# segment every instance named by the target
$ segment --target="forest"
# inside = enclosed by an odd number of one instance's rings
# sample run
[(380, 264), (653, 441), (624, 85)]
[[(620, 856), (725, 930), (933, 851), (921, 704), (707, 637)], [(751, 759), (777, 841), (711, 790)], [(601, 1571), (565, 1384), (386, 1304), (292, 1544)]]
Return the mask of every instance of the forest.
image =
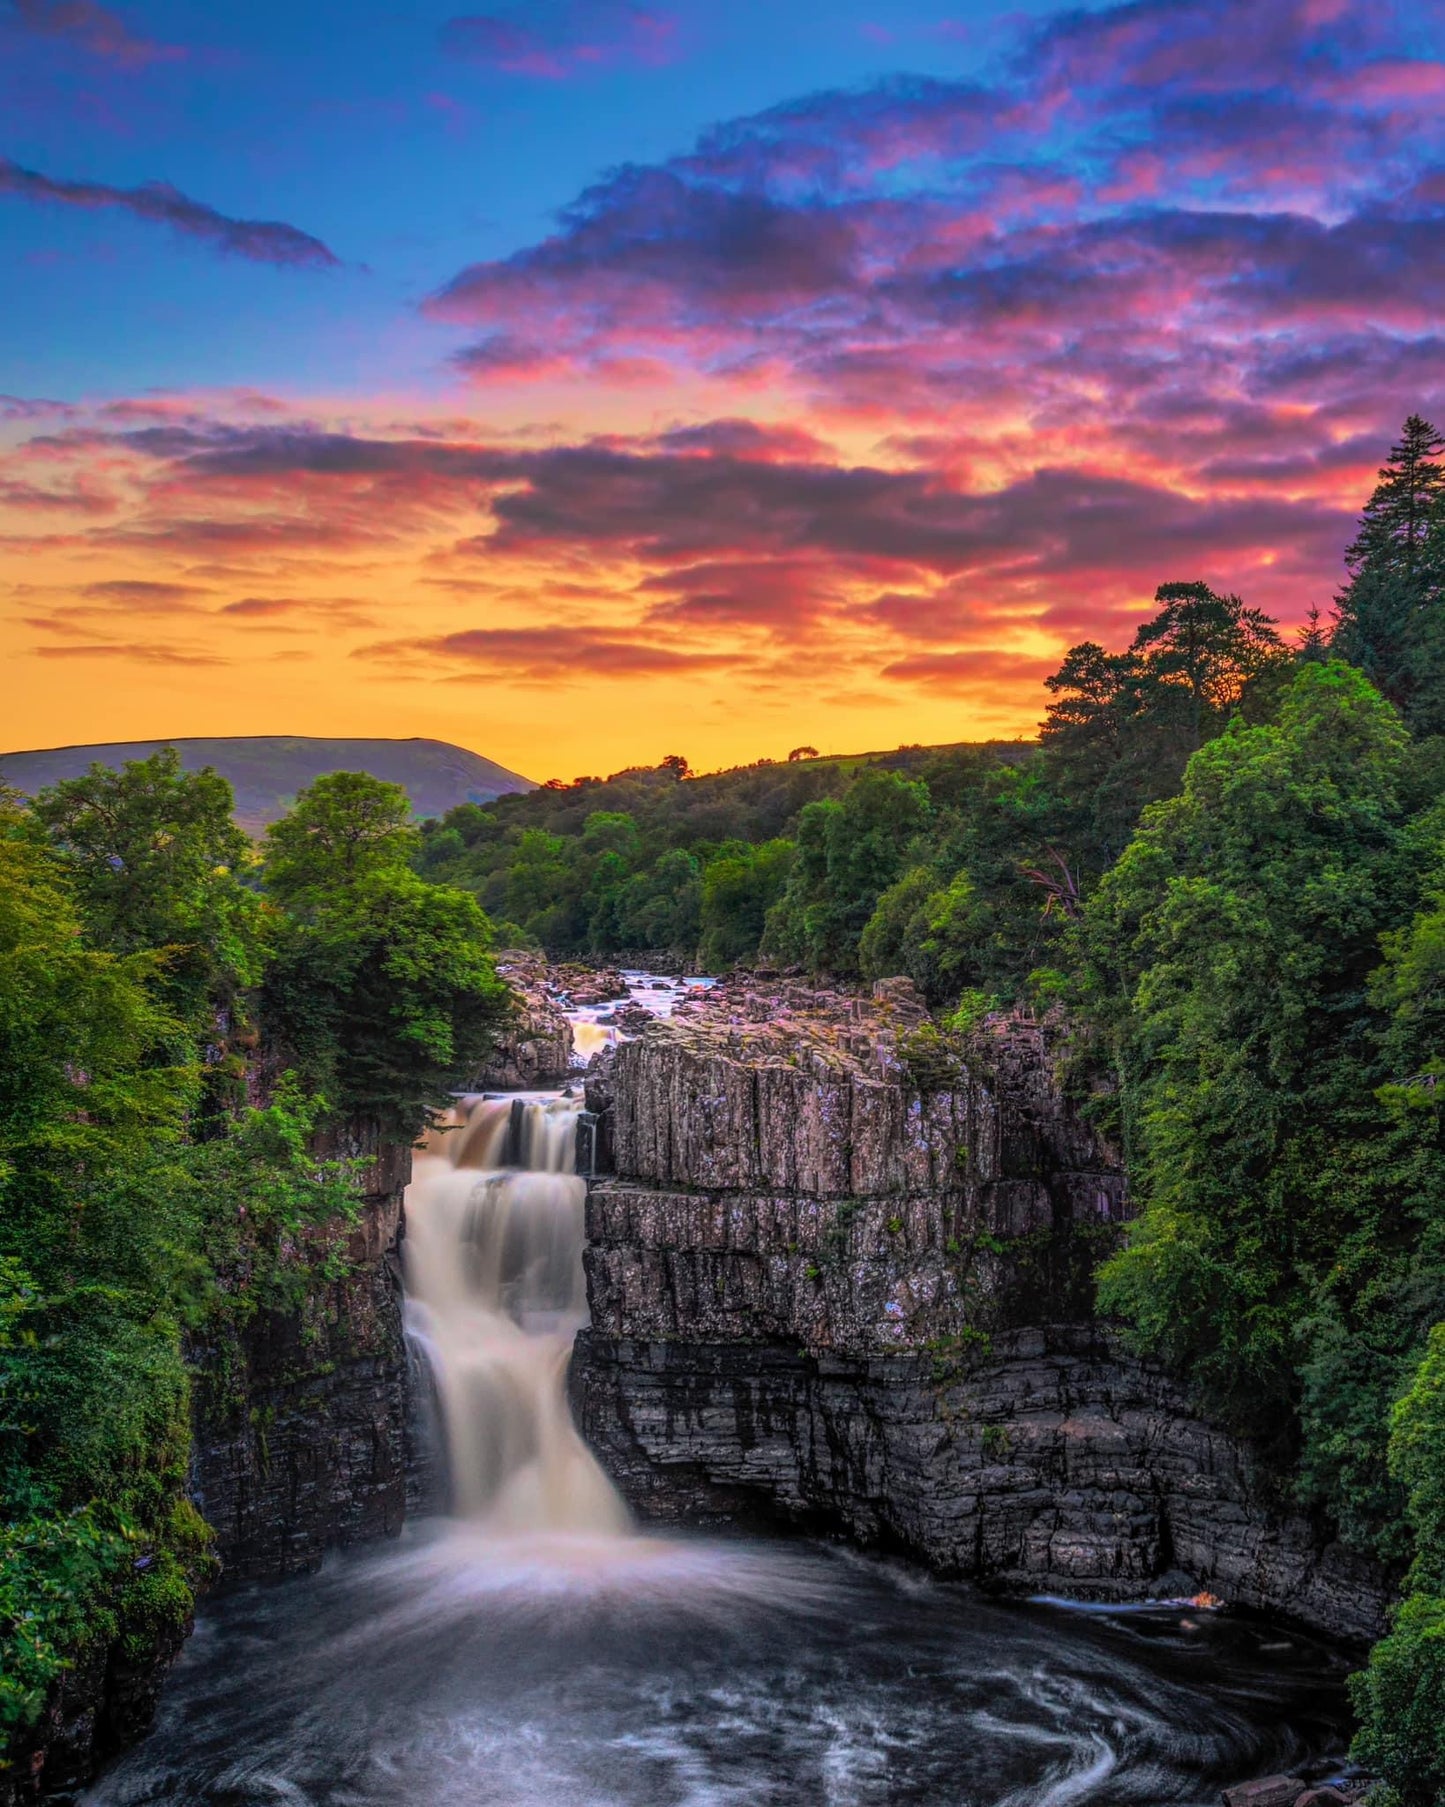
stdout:
[(1100, 1270), (1100, 1300), (1141, 1350), (1186, 1379), (1203, 1407), (1262, 1451), (1283, 1502), (1315, 1514), (1403, 1576), (1404, 1604), (1354, 1685), (1359, 1754), (1403, 1807), (1445, 1800), (1445, 1184), (1438, 1089), (1445, 1066), (1445, 474), (1435, 429), (1412, 416), (1365, 506), (1334, 609), (1292, 640), (1263, 612), (1197, 581), (1165, 583), (1127, 650), (1074, 646), (1052, 678), (1039, 741), (794, 760), (696, 778), (684, 761), (545, 787), (414, 826), (400, 789), (353, 773), (318, 779), (256, 847), (233, 826), (227, 785), (164, 754), (3, 803), (0, 845), (0, 1731), (27, 1724), (78, 1644), (181, 1622), (206, 1574), (206, 1529), (186, 1499), (187, 1338), (301, 1290), (337, 1253), (357, 1174), (310, 1151), (327, 1120), (366, 1114), (412, 1135), (479, 1058), (506, 1007), (492, 953), (513, 944), (599, 958), (666, 951), (704, 971), (758, 963), (844, 981), (910, 975), (956, 1036), (996, 1009), (1056, 1012), (1068, 1026), (1069, 1081), (1125, 1155), (1137, 1216), (1127, 1245)]
[(488, 1046), (507, 999), (490, 961), (490, 928), (472, 896), (418, 879), (408, 864), (418, 842), (404, 791), (361, 774), (319, 778), (257, 848), (232, 823), (230, 787), (209, 770), (187, 775), (169, 749), (114, 772), (98, 767), (37, 796), (32, 808), (0, 796), (0, 1696), (0, 1746), (36, 1719), (57, 1679), (94, 1647), (113, 1646), (139, 1663), (188, 1623), (196, 1590), (211, 1576), (210, 1532), (187, 1497), (192, 1340), (223, 1341), (261, 1311), (285, 1309), (338, 1270), (359, 1199), (356, 1163), (316, 1155), (327, 1125), (359, 1114), (411, 1139)]

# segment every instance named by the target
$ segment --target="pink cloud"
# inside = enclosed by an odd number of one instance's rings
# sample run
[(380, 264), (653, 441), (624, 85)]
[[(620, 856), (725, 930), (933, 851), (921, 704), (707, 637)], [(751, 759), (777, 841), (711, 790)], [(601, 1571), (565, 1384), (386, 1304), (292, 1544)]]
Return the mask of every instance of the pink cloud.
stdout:
[(157, 62), (182, 60), (186, 53), (182, 47), (162, 44), (132, 30), (118, 14), (92, 0), (11, 0), (0, 14), (0, 24), (7, 23), (30, 35), (70, 44), (99, 59), (125, 70), (137, 70)]
[(678, 43), (677, 21), (669, 14), (603, 0), (582, 0), (565, 7), (533, 7), (516, 14), (473, 14), (454, 17), (441, 28), (441, 45), (448, 57), (489, 67), (508, 74), (558, 82), (589, 70), (628, 63), (657, 67), (674, 59)]

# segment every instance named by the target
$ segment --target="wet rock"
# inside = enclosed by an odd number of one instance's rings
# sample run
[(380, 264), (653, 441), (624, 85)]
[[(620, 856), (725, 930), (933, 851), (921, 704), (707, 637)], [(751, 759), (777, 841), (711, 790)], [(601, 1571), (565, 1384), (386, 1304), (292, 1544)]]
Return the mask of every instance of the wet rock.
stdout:
[(555, 994), (555, 974), (541, 956), (524, 953), (506, 953), (498, 957), (497, 970), (512, 990), (513, 1011), (484, 1068), (474, 1076), (473, 1085), (476, 1090), (526, 1090), (561, 1084), (570, 1074), (573, 1051), (572, 1029)]
[(590, 967), (575, 963), (559, 963), (549, 969), (549, 981), (569, 1007), (590, 1007), (628, 998), (630, 994), (629, 986), (620, 972), (612, 969)]
[(1223, 1800), (1226, 1807), (1294, 1807), (1297, 1797), (1306, 1789), (1302, 1778), (1287, 1776), (1275, 1776), (1244, 1783), (1224, 1791)]
[(866, 1544), (902, 1549), (940, 1572), (968, 1576), (1011, 1590), (1119, 1600), (1207, 1592), (1363, 1644), (1379, 1634), (1390, 1593), (1387, 1575), (1336, 1545), (1321, 1545), (1309, 1520), (1272, 1516), (1245, 1452), (1221, 1430), (1196, 1416), (1168, 1379), (1129, 1358), (1105, 1329), (1056, 1324), (1000, 1334), (984, 1350), (965, 1341), (885, 1357), (807, 1351), (772, 1337), (748, 1341), (631, 1340), (589, 1331), (579, 1336), (571, 1374), (574, 1408), (587, 1439), (640, 1515), (663, 1523), (784, 1525), (844, 1534)]
[(263, 1312), (233, 1336), (193, 1340), (186, 1354), (193, 1373), (193, 1495), (215, 1534), (224, 1584), (315, 1569), (328, 1549), (397, 1533), (405, 1516), (409, 1469), (410, 1379), (402, 1322), (399, 1253), (404, 1188), (410, 1179), (411, 1147), (382, 1140), (374, 1124), (340, 1126), (326, 1137), (319, 1154), (368, 1160), (362, 1214), (348, 1239), (346, 1275), (319, 1288), (294, 1312)]

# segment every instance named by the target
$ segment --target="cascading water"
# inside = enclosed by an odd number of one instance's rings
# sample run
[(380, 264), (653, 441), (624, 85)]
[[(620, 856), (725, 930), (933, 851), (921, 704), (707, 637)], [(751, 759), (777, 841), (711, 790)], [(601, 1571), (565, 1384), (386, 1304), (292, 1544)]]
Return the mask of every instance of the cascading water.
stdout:
[(427, 1358), (440, 1402), (453, 1513), (493, 1532), (618, 1534), (627, 1528), (627, 1509), (573, 1427), (564, 1387), (572, 1340), (588, 1316), (582, 1262), (585, 1181), (574, 1172), (580, 1100), (566, 1094), (462, 1100), (452, 1125), (433, 1135), (417, 1159), (407, 1199), (406, 1267), (408, 1331)]
[[(564, 1383), (572, 1339), (587, 1316), (582, 1260), (585, 1183), (574, 1171), (580, 1102), (564, 1093), (465, 1099), (418, 1157), (405, 1207), (408, 1330), (434, 1381), (450, 1479), (452, 1519), (411, 1528), (398, 1548), (340, 1557), (321, 1576), (208, 1603), (165, 1696), (157, 1730), (91, 1791), (92, 1807), (284, 1802), (301, 1807), (908, 1807), (1202, 1807), (1240, 1776), (1289, 1769), (1334, 1746), (1341, 1715), (1338, 1670), (1306, 1639), (1178, 1610), (1077, 1612), (1006, 1605), (887, 1564), (807, 1545), (626, 1535), (626, 1509), (571, 1424)], [(636, 974), (633, 1001), (670, 1005)]]

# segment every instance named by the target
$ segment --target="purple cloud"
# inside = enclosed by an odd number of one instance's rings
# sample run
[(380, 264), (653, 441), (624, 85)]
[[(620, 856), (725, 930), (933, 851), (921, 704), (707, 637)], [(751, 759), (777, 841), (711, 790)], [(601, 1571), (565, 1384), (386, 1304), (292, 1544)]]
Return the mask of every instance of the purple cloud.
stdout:
[(92, 209), (112, 208), (167, 225), (183, 234), (212, 244), (225, 253), (282, 267), (336, 268), (340, 260), (318, 239), (284, 222), (244, 220), (229, 217), (165, 184), (151, 183), (128, 189), (92, 182), (57, 180), (0, 157), (0, 195), (9, 194), (35, 202)]
[(135, 70), (159, 61), (177, 61), (186, 54), (180, 47), (164, 45), (133, 31), (118, 14), (90, 0), (11, 0), (0, 13), (0, 22), (10, 24), (31, 35), (71, 43), (91, 55), (124, 69)]
[(441, 27), (441, 47), (448, 56), (491, 67), (505, 73), (559, 81), (585, 71), (627, 62), (656, 66), (671, 60), (676, 51), (677, 21), (669, 14), (628, 5), (593, 2), (560, 8), (530, 7), (520, 14), (475, 14), (456, 16)]
[(654, 165), (622, 167), (576, 197), (550, 234), (508, 256), (462, 268), (426, 304), (432, 316), (468, 329), (455, 363), (480, 383), (553, 374), (704, 373), (721, 381), (787, 386), (819, 419), (933, 430), (951, 465), (981, 457), (1003, 471), (1088, 459), (1180, 483), (1215, 472), (1258, 473), (1311, 464), (1316, 493), (1328, 490), (1330, 448), (1384, 437), (1412, 407), (1438, 410), (1445, 396), (1445, 56), (1429, 56), (1435, 0), (1274, 0), (1131, 0), (1030, 25), (985, 80), (898, 77), (863, 90), (820, 92), (708, 130), (690, 150)]

